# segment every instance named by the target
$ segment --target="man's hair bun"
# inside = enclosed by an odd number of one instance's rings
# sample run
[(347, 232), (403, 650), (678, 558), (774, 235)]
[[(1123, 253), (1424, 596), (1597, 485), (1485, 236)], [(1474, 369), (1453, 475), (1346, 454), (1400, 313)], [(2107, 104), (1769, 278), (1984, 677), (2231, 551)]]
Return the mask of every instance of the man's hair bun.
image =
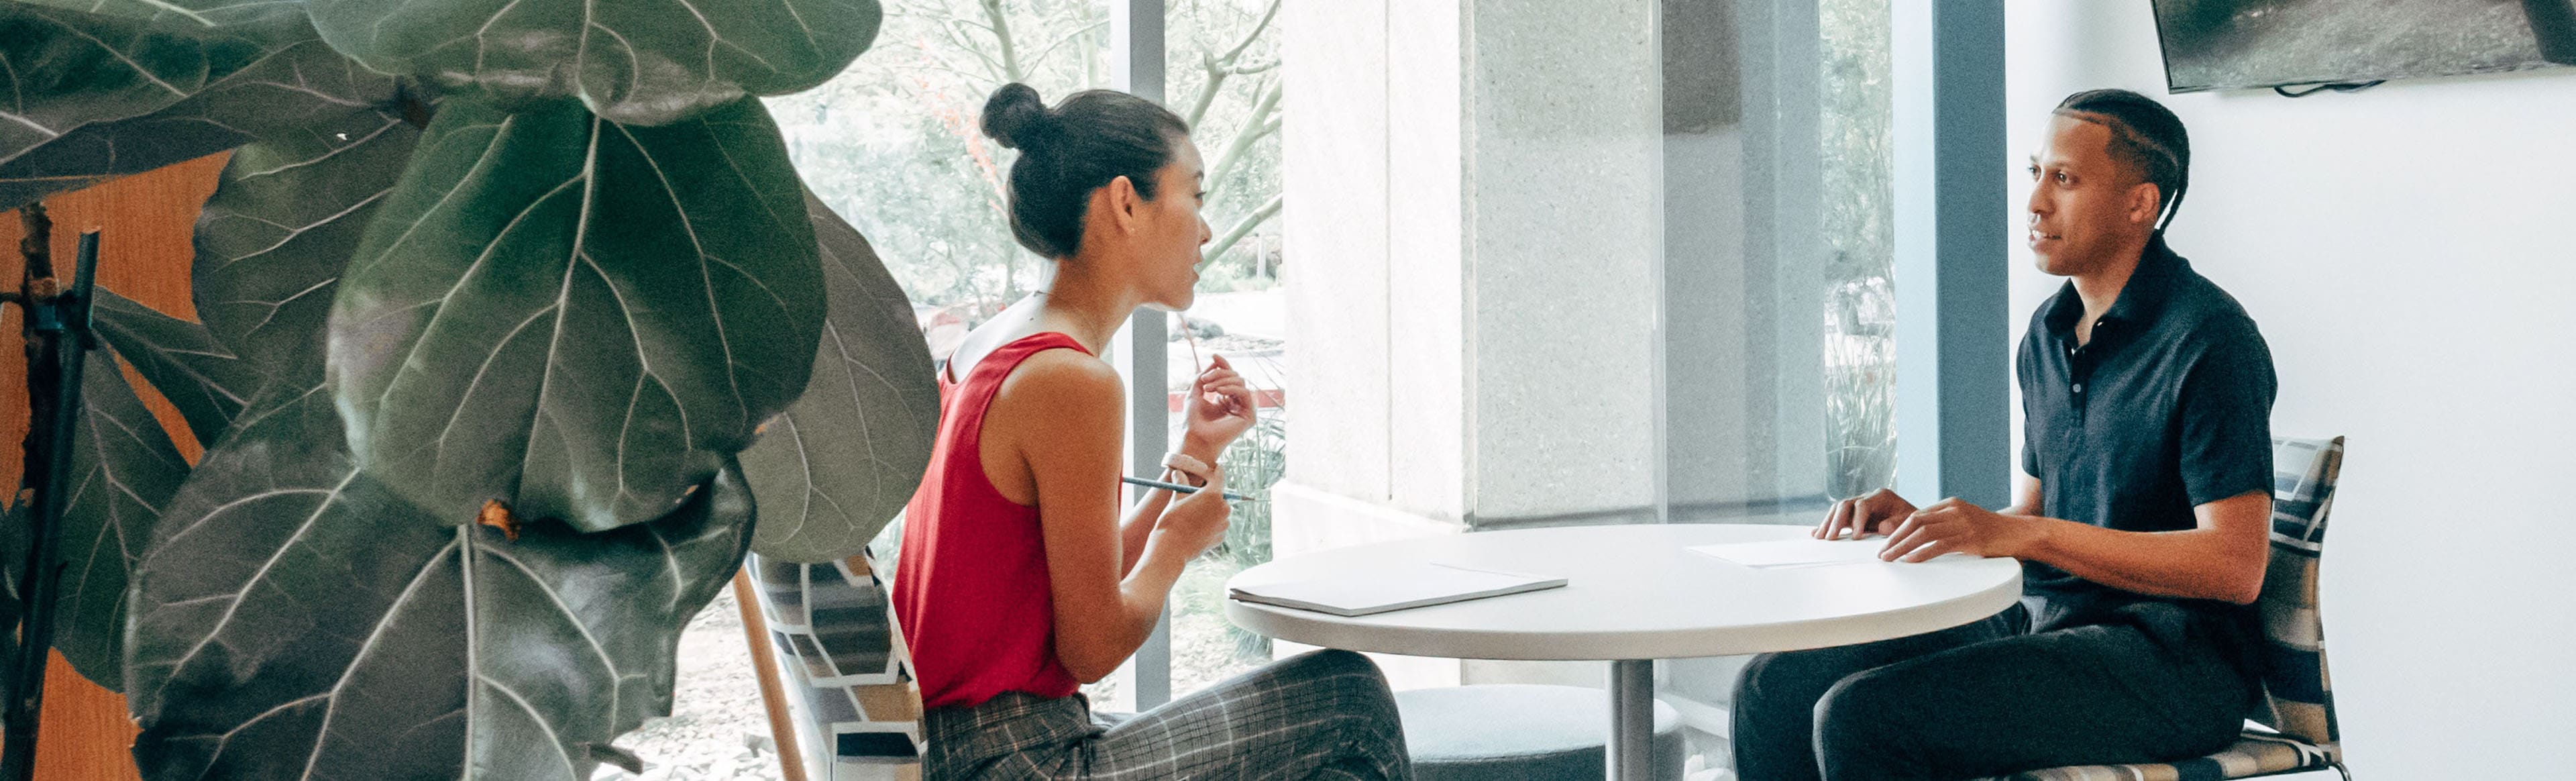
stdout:
[(1050, 114), (1036, 89), (1020, 83), (1010, 83), (995, 91), (988, 100), (982, 112), (980, 126), (982, 132), (1005, 148), (1024, 149), (1033, 141), (1040, 140), (1053, 130)]

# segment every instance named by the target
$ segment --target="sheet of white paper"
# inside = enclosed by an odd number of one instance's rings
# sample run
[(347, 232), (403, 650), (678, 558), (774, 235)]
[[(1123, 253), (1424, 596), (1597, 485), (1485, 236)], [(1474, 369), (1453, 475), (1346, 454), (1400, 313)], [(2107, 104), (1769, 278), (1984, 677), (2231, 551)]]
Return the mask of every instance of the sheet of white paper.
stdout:
[(1883, 536), (1858, 540), (1820, 540), (1809, 538), (1689, 546), (1689, 550), (1752, 567), (1778, 567), (1879, 561), (1878, 554), (1888, 542)]
[(1255, 584), (1230, 590), (1235, 598), (1346, 615), (1362, 615), (1560, 586), (1566, 583), (1566, 578), (1492, 571), (1428, 562), (1371, 571), (1365, 575)]

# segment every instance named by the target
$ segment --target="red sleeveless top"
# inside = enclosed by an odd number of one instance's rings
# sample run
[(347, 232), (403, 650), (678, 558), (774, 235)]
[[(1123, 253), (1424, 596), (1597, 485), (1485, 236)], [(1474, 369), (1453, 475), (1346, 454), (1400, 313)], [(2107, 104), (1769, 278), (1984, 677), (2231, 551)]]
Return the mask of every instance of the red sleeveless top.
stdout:
[(1003, 692), (1016, 691), (1053, 699), (1076, 692), (1078, 683), (1059, 661), (1054, 648), (1051, 585), (1037, 508), (1015, 503), (1002, 495), (987, 476), (980, 461), (980, 433), (989, 406), (1005, 378), (1025, 359), (1042, 350), (1083, 347), (1068, 335), (1043, 331), (1005, 344), (984, 356), (961, 382), (950, 379), (955, 367), (941, 373), (941, 422), (928, 470), (907, 509), (892, 598), (912, 658), (924, 708), (977, 705)]

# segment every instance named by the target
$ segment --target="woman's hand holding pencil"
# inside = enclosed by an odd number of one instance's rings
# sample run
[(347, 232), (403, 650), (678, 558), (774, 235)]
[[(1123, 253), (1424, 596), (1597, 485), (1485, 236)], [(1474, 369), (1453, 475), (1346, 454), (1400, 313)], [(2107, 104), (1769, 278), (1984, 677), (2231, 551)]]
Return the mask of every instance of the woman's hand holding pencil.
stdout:
[(1165, 507), (1152, 532), (1153, 538), (1170, 541), (1193, 558), (1222, 540), (1230, 519), (1231, 507), (1224, 503), (1224, 474), (1222, 466), (1192, 459), (1166, 461), (1173, 472), (1201, 483), (1202, 487), (1171, 502)]

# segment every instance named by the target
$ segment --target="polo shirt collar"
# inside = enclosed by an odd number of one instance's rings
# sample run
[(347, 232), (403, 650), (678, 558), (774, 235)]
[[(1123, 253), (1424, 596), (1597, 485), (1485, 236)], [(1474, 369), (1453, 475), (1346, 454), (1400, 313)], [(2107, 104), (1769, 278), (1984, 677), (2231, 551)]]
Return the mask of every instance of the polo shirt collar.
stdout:
[[(2189, 263), (2168, 247), (2160, 230), (2152, 238), (2142, 253), (2137, 267), (2103, 320), (2129, 326), (2137, 326), (2152, 322), (2162, 310), (2177, 280), (2190, 272)], [(2070, 280), (2048, 302), (2043, 321), (2052, 334), (2071, 341), (2076, 322), (2084, 313), (2083, 300)]]

